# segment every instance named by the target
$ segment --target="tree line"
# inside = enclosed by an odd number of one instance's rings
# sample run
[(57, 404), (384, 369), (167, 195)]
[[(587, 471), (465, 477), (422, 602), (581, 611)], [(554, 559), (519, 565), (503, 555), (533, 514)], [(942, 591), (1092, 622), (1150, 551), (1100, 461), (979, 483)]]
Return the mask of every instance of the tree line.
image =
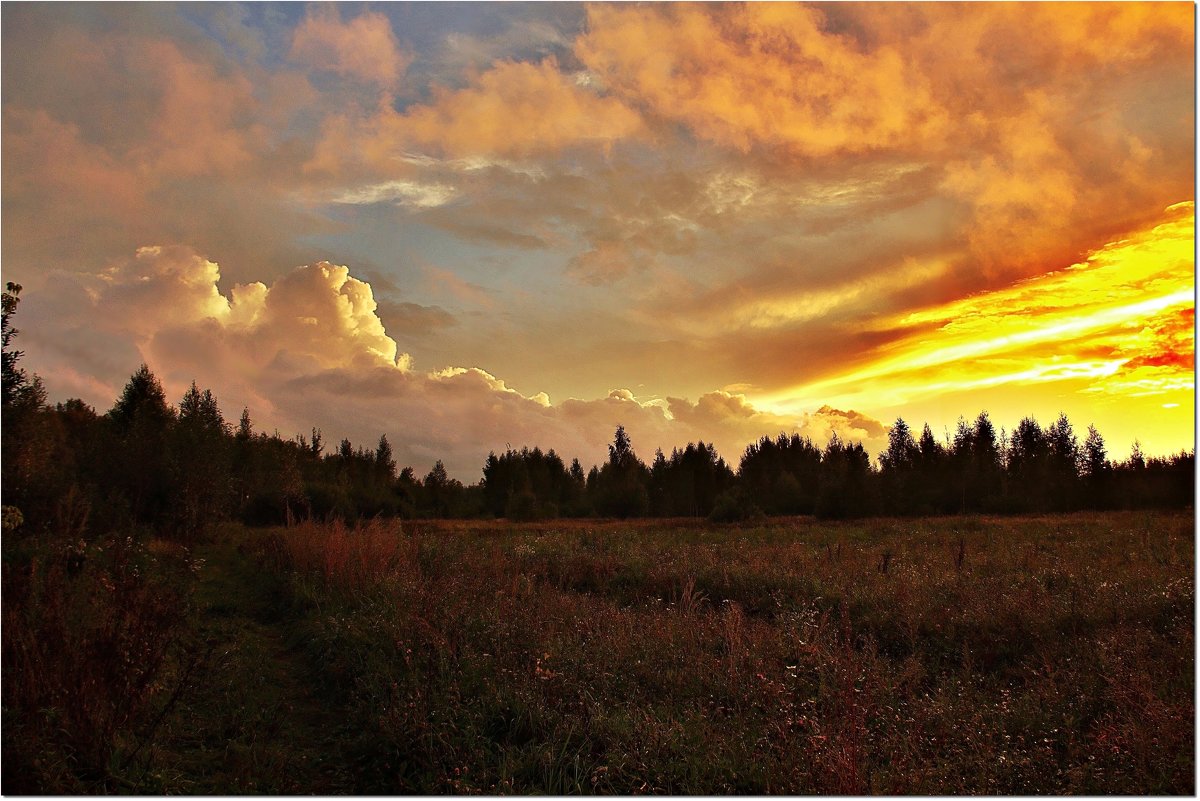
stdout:
[(918, 437), (902, 418), (891, 427), (887, 448), (874, 463), (863, 446), (834, 436), (823, 448), (796, 434), (762, 438), (746, 448), (736, 469), (703, 441), (667, 453), (657, 451), (649, 465), (639, 458), (626, 431), (618, 425), (606, 461), (585, 471), (577, 458), (567, 464), (553, 449), (525, 448), (487, 455), (480, 482), (468, 486), (449, 476), (440, 460), (421, 477), (410, 466), (399, 470), (386, 435), (371, 448), (357, 447), (347, 439), (330, 448), (319, 428), (291, 438), (256, 430), (246, 409), (235, 424), (225, 418), (212, 391), (192, 385), (175, 406), (169, 402), (158, 378), (143, 364), (131, 377), (111, 409), (102, 414), (78, 398), (50, 405), (40, 380), (18, 366), (23, 353), (10, 347), (20, 286), (9, 284), (3, 300), (3, 503), (35, 527), (112, 529), (133, 523), (189, 539), (215, 520), (234, 519), (253, 525), (281, 524), (297, 518), (352, 520), (377, 516), (442, 518), (499, 517), (521, 520), (562, 517), (690, 516), (731, 522), (763, 515), (814, 515), (825, 518), (966, 513), (1058, 512), (1084, 509), (1177, 508), (1193, 505), (1194, 450), (1165, 458), (1145, 458), (1137, 444), (1126, 461), (1112, 461), (1100, 432), (1090, 426), (1082, 443), (1065, 414), (1044, 429), (1033, 417), (1022, 419), (1011, 433), (998, 432), (985, 411), (940, 442), (926, 424)]

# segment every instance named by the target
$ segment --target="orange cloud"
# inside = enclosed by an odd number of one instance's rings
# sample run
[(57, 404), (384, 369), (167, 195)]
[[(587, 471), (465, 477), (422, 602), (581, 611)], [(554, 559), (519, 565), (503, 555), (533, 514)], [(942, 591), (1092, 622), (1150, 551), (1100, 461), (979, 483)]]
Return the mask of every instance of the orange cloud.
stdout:
[(936, 104), (928, 81), (890, 44), (867, 51), (850, 38), (826, 31), (821, 10), (797, 4), (754, 3), (743, 6), (672, 4), (650, 6), (590, 5), (588, 31), (576, 44), (576, 53), (613, 94), (663, 120), (684, 122), (701, 137), (746, 151), (754, 146), (780, 147), (802, 156), (818, 157), (895, 147), (938, 134), (949, 120)]
[(93, 200), (119, 204), (127, 209), (135, 206), (138, 195), (136, 176), (121, 168), (107, 152), (84, 141), (77, 126), (56, 120), (43, 110), (7, 106), (5, 110), (3, 144), (5, 161), (14, 167), (21, 165), (26, 169), (10, 168), (4, 172), (5, 194), (12, 196), (22, 196), (40, 189), (63, 191), (69, 187), (85, 193)]
[(389, 89), (397, 83), (412, 58), (401, 51), (386, 15), (374, 12), (365, 12), (346, 22), (342, 21), (336, 6), (312, 6), (304, 20), (293, 32), (290, 57), (315, 69), (332, 72)]
[(601, 5), (590, 6), (588, 31), (576, 41), (576, 53), (607, 91), (664, 128), (682, 123), (700, 139), (783, 163), (800, 159), (810, 169), (833, 157), (844, 165), (868, 158), (918, 161), (943, 168), (942, 193), (964, 205), (954, 221), (965, 244), (957, 291), (970, 291), (1038, 273), (1048, 261), (1076, 260), (1090, 243), (1114, 234), (1132, 218), (1184, 196), (1192, 179), (1177, 159), (1192, 159), (1191, 120), (1161, 126), (1148, 137), (1128, 115), (1138, 101), (1138, 82), (1146, 79), (1184, 105), (1193, 97), (1193, 10), (1186, 5), (1122, 3), (954, 4), (828, 4), (820, 7), (780, 3)]
[(159, 105), (148, 139), (134, 152), (139, 161), (153, 163), (156, 172), (189, 175), (234, 171), (246, 166), (260, 146), (257, 141), (265, 137), (265, 130), (257, 125), (241, 126), (239, 118), (249, 114), (256, 106), (251, 82), (244, 75), (220, 76), (211, 65), (186, 57), (173, 42), (151, 41), (140, 44), (138, 57), (147, 73), (159, 76)]
[(390, 174), (413, 169), (412, 163), (400, 164), (398, 159), (416, 150), (456, 159), (477, 156), (519, 159), (553, 154), (570, 147), (607, 148), (611, 143), (637, 134), (642, 129), (639, 116), (614, 98), (602, 96), (561, 71), (556, 60), (550, 56), (537, 63), (502, 61), (473, 78), (467, 87), (455, 90), (435, 87), (432, 101), (398, 112), (388, 106), (365, 118), (334, 114), (324, 122), (322, 135), (305, 169), (311, 173), (340, 174), (363, 164)]
[[(914, 328), (921, 333), (900, 339), (883, 350), (873, 362), (860, 369), (792, 389), (773, 398), (778, 404), (787, 398), (836, 397), (869, 408), (893, 406), (924, 397), (972, 389), (1084, 380), (1083, 391), (1126, 392), (1132, 381), (1142, 393), (1151, 392), (1157, 381), (1165, 392), (1192, 385), (1194, 282), (1194, 204), (1188, 201), (1169, 208), (1165, 222), (1098, 249), (1082, 263), (993, 292), (981, 294), (882, 322), (882, 327)], [(1140, 373), (1146, 366), (1160, 369), (1153, 376)]]
[[(168, 177), (186, 177), (201, 174), (228, 174), (245, 167), (260, 146), (265, 130), (245, 121), (258, 107), (251, 82), (240, 73), (223, 74), (212, 64), (185, 52), (177, 43), (166, 39), (117, 34), (91, 36), (78, 31), (58, 32), (52, 53), (59, 53), (68, 67), (44, 77), (50, 104), (40, 109), (33, 104), (40, 98), (28, 97), (26, 102), (5, 102), (5, 114), (20, 124), (57, 127), (72, 133), (56, 132), (61, 143), (65, 135), (79, 137), (93, 153), (89, 157), (131, 174), (125, 180), (156, 184)], [(113, 96), (119, 92), (139, 99), (137, 103), (114, 105)], [(77, 85), (73, 91), (60, 86), (62, 72), (69, 72)], [(13, 162), (9, 166), (22, 173), (32, 170), (28, 164)], [(58, 168), (60, 174), (75, 166), (73, 158)], [(95, 173), (80, 168), (78, 178), (85, 181)], [(20, 87), (28, 94), (40, 88), (35, 84)]]
[[(965, 391), (1082, 393), (1099, 405), (1137, 392), (1176, 404), (1192, 384), (1193, 338), (1179, 320), (1195, 278), (1182, 207), (1152, 236), (1161, 208), (1194, 193), (1194, 8), (1185, 4), (597, 4), (577, 37), (572, 13), (513, 38), (447, 39), (423, 53), (417, 74), (382, 14), (314, 8), (282, 39), (248, 24), (249, 41), (211, 40), (167, 6), (62, 15), (28, 3), (4, 9), (4, 270), (33, 290), (51, 266), (82, 270), (117, 256), (115, 272), (56, 282), (71, 333), (48, 334), (65, 355), (56, 373), (88, 387), (88, 358), (117, 382), (141, 354), (180, 354), (182, 370), (202, 369), (201, 345), (223, 355), (234, 374), (269, 376), (258, 397), (287, 397), (302, 428), (300, 386), (328, 376), (330, 416), (343, 378), (404, 393), (461, 392), (499, 410), (493, 433), (519, 418), (529, 431), (572, 430), (564, 403), (548, 419), (537, 396), (505, 394), (473, 372), (433, 379), (399, 378), (351, 276), (330, 262), (272, 281), (279, 267), (331, 257), (322, 248), (352, 248), (348, 257), (387, 271), (404, 251), (446, 266), (477, 246), (521, 250), (487, 284), (509, 303), (503, 339), (466, 315), (439, 338), (522, 386), (563, 394), (627, 385), (669, 400), (640, 401), (630, 393), (578, 402), (601, 454), (613, 414), (629, 414), (650, 441), (711, 426), (730, 442), (758, 425), (812, 416), (815, 431), (840, 410)], [(450, 269), (425, 273), (424, 290), (482, 306), (493, 300)], [(708, 387), (738, 384), (795, 390), (776, 405), (704, 394)], [(142, 242), (195, 243), (207, 257), (171, 249), (125, 258)], [(420, 328), (446, 318), (409, 309), (399, 317)], [(209, 276), (219, 261), (228, 283), (263, 277), (222, 291)], [(686, 391), (701, 400), (671, 411), (671, 398)], [(431, 71), (448, 77), (444, 86), (415, 85)], [(596, 285), (577, 294), (561, 274)], [(123, 317), (109, 321), (97, 297)]]
[(6, 12), (4, 94), (4, 254), (6, 271), (29, 286), (39, 270), (68, 265), (86, 265), (127, 254), (146, 241), (200, 241), (209, 250), (248, 264), (262, 257), (287, 260), (292, 247), (280, 241), (297, 229), (320, 230), (322, 223), (275, 201), (278, 180), (293, 180), (291, 171), (265, 158), (272, 145), (271, 131), (286, 124), (288, 114), (307, 98), (287, 76), (269, 76), (231, 65), (186, 37), (174, 38), (145, 19), (107, 26), (105, 15), (87, 16), (94, 30), (76, 16), (56, 14), (28, 6), (15, 17)]
[(999, 263), (1011, 270), (1013, 264), (1029, 263), (1045, 256), (1048, 241), (1066, 238), (1078, 199), (1078, 185), (1083, 179), (1047, 118), (1053, 100), (1036, 92), (1026, 99), (1028, 106), (1015, 116), (997, 118), (991, 123), (994, 143), (986, 155), (969, 159), (955, 159), (946, 164), (943, 187), (950, 195), (972, 205), (974, 218), (967, 228), (967, 237), (973, 253), (992, 269)]
[(485, 72), (470, 87), (455, 91), (437, 91), (431, 104), (410, 108), (398, 125), (401, 131), (421, 146), (456, 155), (487, 154), (516, 157), (583, 144), (598, 146), (633, 135), (640, 127), (640, 118), (614, 98), (602, 97), (563, 73), (552, 56), (536, 64), (520, 62), (500, 62)]
[(1151, 342), (1138, 354), (1124, 363), (1124, 370), (1134, 370), (1140, 367), (1158, 367), (1173, 368), (1177, 372), (1190, 372), (1195, 370), (1194, 348), (1195, 344), (1195, 308), (1185, 308), (1165, 313), (1148, 321), (1147, 327)]

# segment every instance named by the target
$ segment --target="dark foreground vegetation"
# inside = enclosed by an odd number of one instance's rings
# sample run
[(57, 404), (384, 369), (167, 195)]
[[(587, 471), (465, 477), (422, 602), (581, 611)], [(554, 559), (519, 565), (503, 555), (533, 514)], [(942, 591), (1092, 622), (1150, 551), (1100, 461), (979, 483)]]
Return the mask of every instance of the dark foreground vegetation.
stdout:
[[(535, 448), (488, 456), (480, 484), (464, 487), (437, 464), (423, 479), (396, 467), (385, 437), (369, 452), (345, 442), (328, 454), (319, 431), (290, 440), (254, 432), (248, 413), (231, 429), (211, 393), (192, 387), (174, 408), (144, 365), (105, 415), (74, 399), (52, 406), (10, 346), (16, 287), (4, 295), (3, 434), (3, 792), (302, 793), (394, 792), (1189, 793), (1193, 790), (1194, 628), (1193, 455), (1112, 463), (1094, 429), (1080, 446), (1065, 417), (1045, 431), (1032, 419), (998, 435), (985, 413), (943, 443), (898, 421), (876, 467), (861, 446), (783, 436), (750, 445), (735, 472), (708, 444), (694, 444), (644, 465), (620, 428), (605, 463), (588, 471)], [(1087, 509), (1038, 518), (999, 514)]]
[(4, 539), (4, 791), (207, 793), (935, 793), (1192, 793), (1194, 776), (1194, 547), (1190, 515), (1112, 511), (1032, 518), (963, 517), (838, 522), (786, 519), (736, 526), (674, 521), (542, 523), (427, 522), (307, 523), (269, 530), (227, 525), (190, 548), (159, 541)]

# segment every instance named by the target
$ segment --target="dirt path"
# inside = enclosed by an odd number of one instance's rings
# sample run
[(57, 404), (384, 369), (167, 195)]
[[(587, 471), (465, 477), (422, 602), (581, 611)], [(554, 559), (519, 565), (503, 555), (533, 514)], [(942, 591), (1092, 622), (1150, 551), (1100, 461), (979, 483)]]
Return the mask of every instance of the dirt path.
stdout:
[(218, 794), (334, 794), (354, 792), (344, 752), (345, 718), (338, 709), (322, 703), (318, 687), (300, 648), (289, 640), (278, 580), (232, 543), (220, 542), (198, 547), (194, 554), (205, 560), (196, 592), (195, 648), (208, 655), (149, 747), (146, 783), (167, 793)]

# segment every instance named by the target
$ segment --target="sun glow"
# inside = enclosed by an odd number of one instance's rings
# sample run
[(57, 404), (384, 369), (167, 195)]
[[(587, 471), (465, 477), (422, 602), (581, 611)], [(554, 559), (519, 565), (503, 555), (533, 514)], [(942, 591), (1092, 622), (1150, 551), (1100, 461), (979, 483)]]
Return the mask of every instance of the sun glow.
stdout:
[[(1070, 405), (1070, 397), (1110, 396), (1115, 403), (1153, 397), (1159, 410), (1194, 404), (1194, 202), (1169, 206), (1164, 222), (1096, 250), (1085, 261), (1006, 288), (883, 321), (879, 330), (910, 329), (914, 332), (882, 350), (874, 361), (854, 371), (800, 385), (762, 401), (781, 411), (802, 408), (817, 401), (879, 409), (918, 403), (940, 395), (1005, 387), (1026, 387), (1031, 401), (1053, 384), (1054, 403)], [(1181, 447), (1191, 437), (1180, 431)]]

